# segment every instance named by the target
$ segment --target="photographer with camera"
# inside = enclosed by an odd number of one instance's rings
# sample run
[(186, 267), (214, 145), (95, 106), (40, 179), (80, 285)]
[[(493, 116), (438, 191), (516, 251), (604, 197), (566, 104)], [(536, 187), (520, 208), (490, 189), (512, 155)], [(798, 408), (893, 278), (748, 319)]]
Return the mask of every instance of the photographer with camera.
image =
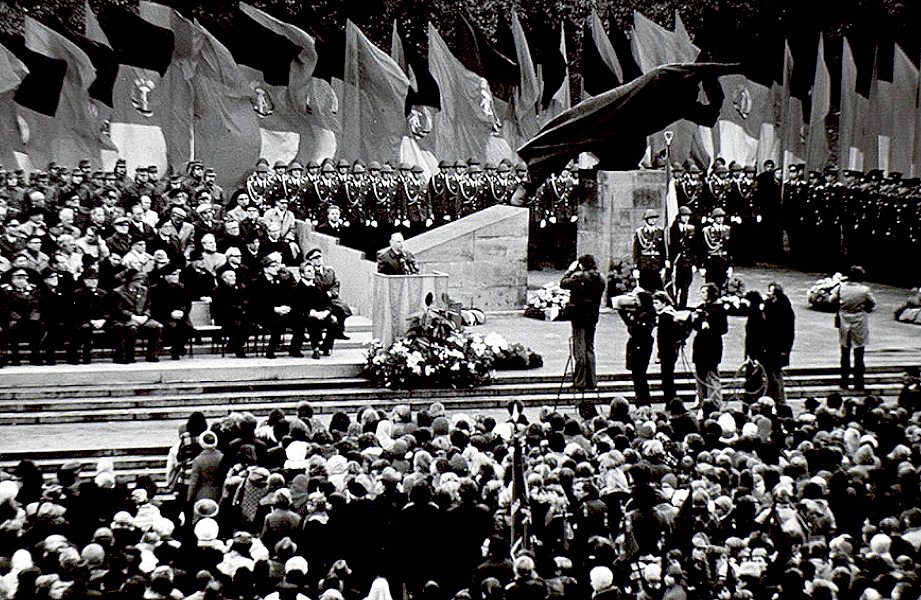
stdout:
[(592, 255), (587, 254), (582, 256), (570, 265), (560, 282), (560, 287), (570, 290), (570, 297), (568, 311), (572, 325), (572, 351), (574, 362), (573, 387), (580, 390), (594, 389), (597, 384), (595, 369), (594, 337), (599, 315), (600, 302), (605, 286), (604, 280), (598, 271), (595, 259)]
[(721, 387), (719, 371), (723, 348), (722, 336), (728, 332), (728, 324), (725, 310), (719, 302), (720, 293), (716, 283), (706, 283), (701, 288), (703, 303), (696, 308), (692, 317), (693, 327), (696, 332), (692, 346), (692, 359), (695, 365), (698, 402), (702, 403), (705, 399), (712, 399), (721, 405)]
[(652, 295), (652, 303), (656, 316), (656, 328), (657, 348), (660, 365), (663, 396), (663, 400), (666, 404), (676, 397), (674, 378), (674, 372), (679, 352), (684, 345), (690, 331), (688, 318), (682, 319), (676, 311), (671, 297), (665, 291), (661, 290)]

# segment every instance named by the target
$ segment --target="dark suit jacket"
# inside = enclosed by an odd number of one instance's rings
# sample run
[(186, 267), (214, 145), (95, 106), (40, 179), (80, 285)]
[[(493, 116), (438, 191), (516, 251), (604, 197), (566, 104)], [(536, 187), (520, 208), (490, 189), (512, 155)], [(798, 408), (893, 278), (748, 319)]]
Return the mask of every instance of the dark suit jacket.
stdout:
[(214, 448), (205, 448), (192, 462), (187, 498), (192, 503), (203, 498), (209, 498), (219, 502), (221, 497), (223, 482), (219, 480), (219, 466), (223, 457), (222, 453)]
[(378, 272), (387, 275), (398, 275), (415, 274), (419, 273), (419, 269), (412, 254), (406, 251), (399, 255), (394, 252), (392, 248), (388, 248), (378, 256)]
[(149, 290), (145, 287), (141, 288), (136, 298), (132, 295), (125, 284), (116, 288), (111, 293), (111, 302), (112, 310), (111, 315), (113, 320), (124, 323), (128, 321), (132, 315), (143, 315), (150, 316), (150, 305)]

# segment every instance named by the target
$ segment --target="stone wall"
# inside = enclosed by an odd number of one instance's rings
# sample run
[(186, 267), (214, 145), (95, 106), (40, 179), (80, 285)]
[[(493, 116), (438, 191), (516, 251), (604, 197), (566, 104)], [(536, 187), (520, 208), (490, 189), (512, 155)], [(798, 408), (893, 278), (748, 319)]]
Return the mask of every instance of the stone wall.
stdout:
[(618, 258), (632, 265), (633, 235), (634, 230), (643, 224), (643, 212), (650, 208), (660, 211), (659, 225), (665, 226), (664, 211), (666, 192), (666, 175), (664, 170), (639, 170), (635, 171), (596, 171), (594, 180), (585, 181), (585, 176), (594, 173), (590, 171), (583, 172), (577, 236), (577, 253), (594, 255), (603, 276), (607, 273), (612, 258)]
[(460, 302), (466, 307), (474, 307), (486, 310), (502, 310), (523, 308), (527, 299), (527, 277), (528, 209), (510, 206), (494, 206), (406, 240), (406, 249), (415, 255), (422, 273), (443, 272), (449, 275), (449, 295), (452, 300)]

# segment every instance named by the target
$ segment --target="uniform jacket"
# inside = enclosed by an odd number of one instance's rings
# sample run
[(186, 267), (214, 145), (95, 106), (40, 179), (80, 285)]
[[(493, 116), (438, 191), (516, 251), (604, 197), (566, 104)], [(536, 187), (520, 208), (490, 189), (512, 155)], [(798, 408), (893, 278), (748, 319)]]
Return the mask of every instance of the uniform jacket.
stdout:
[(666, 252), (664, 231), (661, 227), (655, 226), (651, 228), (645, 225), (635, 230), (633, 244), (633, 259), (637, 269), (644, 270), (658, 270), (664, 268), (665, 252)]

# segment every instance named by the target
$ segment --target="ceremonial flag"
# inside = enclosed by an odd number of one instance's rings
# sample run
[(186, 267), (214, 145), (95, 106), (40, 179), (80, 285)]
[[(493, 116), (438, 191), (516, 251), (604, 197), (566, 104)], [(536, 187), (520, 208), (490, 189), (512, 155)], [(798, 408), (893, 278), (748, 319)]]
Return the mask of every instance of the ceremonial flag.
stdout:
[(0, 164), (8, 169), (14, 169), (19, 165), (14, 150), (22, 145), (17, 120), (14, 97), (17, 89), (28, 74), (28, 69), (25, 64), (14, 55), (12, 51), (0, 44)]
[(921, 75), (919, 75), (916, 109), (914, 119), (914, 129), (913, 150), (912, 154), (913, 158), (912, 165), (911, 177), (917, 177), (921, 176)]
[(541, 109), (538, 115), (540, 125), (543, 126), (557, 115), (571, 107), (571, 96), (565, 37), (565, 28), (561, 22), (559, 37), (560, 41), (558, 47), (548, 44), (538, 44), (536, 48), (547, 48), (551, 49), (537, 55), (541, 57), (539, 65), (539, 75), (542, 82), (542, 90)]
[(441, 159), (452, 161), (484, 156), (488, 140), (498, 126), (492, 94), (485, 78), (467, 69), (451, 53), (446, 44), (433, 25), (429, 23), (428, 29), (429, 49), (428, 54), (429, 68), (441, 91), (442, 111), (435, 115), (431, 134), (424, 141), (425, 146)]
[(820, 33), (814, 80), (812, 88), (810, 118), (807, 138), (806, 159), (806, 169), (821, 171), (826, 165), (830, 156), (825, 124), (825, 120), (830, 106), (830, 74), (825, 60), (824, 37)]
[[(106, 34), (121, 64), (114, 91), (114, 105), (110, 128), (113, 142), (130, 170), (138, 166), (156, 165), (162, 173), (181, 171), (191, 158), (192, 135), (193, 95), (191, 80), (194, 76), (193, 42), (192, 23), (170, 7), (142, 0), (139, 4), (139, 22), (129, 18), (124, 24), (141, 24), (138, 35), (149, 35), (150, 43), (136, 47), (129, 32)], [(168, 54), (170, 58), (168, 63), (162, 58)]]
[(490, 44), (483, 33), (470, 22), (465, 16), (461, 15), (461, 23), (457, 28), (455, 36), (456, 55), (462, 65), (470, 71), (486, 79), (493, 94), (497, 98), (507, 101), (511, 98), (512, 88), (518, 85), (518, 67), (514, 60), (501, 52)]
[[(71, 31), (61, 23), (57, 23), (55, 30), (82, 50), (89, 58), (95, 71), (95, 77), (88, 90), (90, 97), (100, 102), (111, 110), (113, 104), (113, 89), (118, 70), (118, 63), (111, 47), (104, 35), (99, 39), (94, 39), (82, 34)], [(95, 21), (95, 16), (88, 5), (85, 5), (86, 13), (86, 19)], [(97, 24), (89, 24), (96, 34), (100, 31)]]
[(594, 9), (586, 24), (583, 39), (581, 61), (582, 83), (585, 94), (592, 95), (597, 95), (624, 83), (624, 74), (623, 69), (611, 42), (596, 11)]
[(908, 178), (912, 170), (913, 158), (913, 147), (915, 131), (915, 117), (918, 98), (918, 88), (919, 72), (905, 52), (896, 44), (894, 59), (892, 89), (892, 109), (891, 116), (893, 124), (890, 151), (890, 169), (904, 174)]
[(866, 125), (863, 136), (864, 150), (865, 155), (863, 167), (867, 170), (874, 169), (889, 170), (889, 150), (892, 128), (891, 72), (888, 71), (887, 62), (883, 56), (885, 49), (878, 46), (876, 50), (876, 55), (871, 83), (867, 118), (864, 122)]
[[(391, 50), (391, 56), (407, 75), (410, 87), (406, 99), (404, 112), (408, 116), (414, 107), (428, 107), (437, 111), (441, 109), (441, 103), (438, 85), (429, 70), (427, 62), (417, 52), (410, 48), (406, 48), (399, 33), (397, 21), (395, 19), (392, 33)], [(425, 118), (431, 119), (430, 115)]]
[(789, 42), (785, 42), (784, 51), (784, 66), (781, 92), (781, 121), (780, 131), (781, 147), (783, 154), (783, 172), (786, 179), (789, 165), (802, 162), (805, 154), (803, 110), (802, 101), (794, 96), (792, 92), (793, 73), (794, 65), (792, 53), (790, 49)]
[(511, 526), (511, 547), (513, 555), (525, 550), (531, 550), (530, 538), (531, 516), (529, 493), (524, 475), (524, 458), (520, 436), (516, 434), (513, 440), (513, 468), (511, 488), (512, 495), (510, 508)]
[(840, 169), (851, 169), (856, 168), (855, 163), (851, 158), (852, 149), (855, 145), (855, 119), (857, 108), (857, 70), (853, 54), (847, 38), (843, 38), (839, 121), (838, 144), (838, 165)]
[(348, 21), (346, 27), (346, 47), (343, 85), (342, 134), (340, 156), (348, 160), (361, 159), (365, 161), (378, 160), (395, 160), (399, 158), (400, 142), (407, 128), (404, 113), (405, 102), (410, 80), (394, 60), (368, 40), (353, 22)]
[[(21, 133), (26, 152), (34, 165), (42, 165), (53, 160), (64, 165), (76, 165), (82, 159), (89, 159), (99, 165), (102, 149), (112, 146), (104, 129), (104, 122), (87, 90), (97, 77), (90, 58), (81, 49), (61, 35), (27, 15), (24, 26), (25, 47), (33, 52), (62, 63), (66, 68), (60, 88), (56, 108), (51, 114), (34, 111), (22, 104), (19, 109)], [(47, 74), (33, 69), (27, 63), (31, 71), (27, 78), (42, 77)]]
[(398, 21), (394, 19), (391, 38), (391, 50), (390, 54), (392, 59), (400, 66), (407, 75), (410, 81), (411, 86), (413, 82), (413, 76), (410, 72), (409, 66), (406, 60), (403, 44), (398, 29)]
[[(520, 78), (516, 100), (516, 111), (523, 133), (530, 137), (537, 131), (536, 120), (536, 109), (540, 95), (539, 84), (528, 41), (516, 11), (512, 10), (512, 17), (511, 26)], [(528, 133), (525, 126), (528, 121), (533, 122), (534, 129)]]
[(161, 75), (165, 74), (172, 60), (175, 43), (175, 35), (170, 28), (159, 26), (118, 5), (106, 5), (105, 19), (106, 27), (102, 28), (88, 1), (85, 5), (85, 34), (88, 39), (104, 44), (112, 49), (116, 61), (120, 64), (133, 66), (154, 71)]

